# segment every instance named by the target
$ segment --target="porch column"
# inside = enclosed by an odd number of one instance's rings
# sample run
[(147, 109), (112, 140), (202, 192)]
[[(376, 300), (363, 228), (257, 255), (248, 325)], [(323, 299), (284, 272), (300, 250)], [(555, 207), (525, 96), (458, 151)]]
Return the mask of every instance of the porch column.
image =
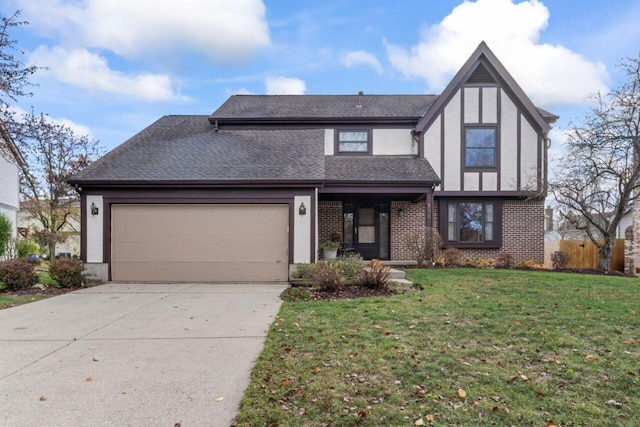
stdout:
[(433, 192), (430, 191), (425, 194), (425, 199), (426, 221), (426, 226), (429, 228), (433, 227)]

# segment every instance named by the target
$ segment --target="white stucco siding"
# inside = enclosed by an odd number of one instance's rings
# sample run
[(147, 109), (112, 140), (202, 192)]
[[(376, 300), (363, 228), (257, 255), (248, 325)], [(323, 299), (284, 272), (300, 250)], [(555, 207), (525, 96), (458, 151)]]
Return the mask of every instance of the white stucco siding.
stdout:
[(334, 129), (325, 129), (324, 134), (324, 149), (325, 155), (334, 155)]
[(443, 191), (459, 191), (461, 185), (460, 178), (461, 150), (461, 143), (460, 139), (461, 131), (461, 96), (459, 90), (452, 98), (445, 108), (444, 113), (444, 135), (445, 143), (444, 151), (445, 166)]
[[(88, 195), (85, 200), (86, 216), (86, 222), (87, 248), (86, 261), (90, 263), (103, 263), (103, 222), (104, 208), (103, 197), (99, 195)], [(91, 215), (91, 206), (93, 202), (99, 211), (98, 215)]]
[(482, 175), (482, 183), (483, 191), (496, 191), (498, 190), (497, 181), (498, 183), (497, 173), (493, 172), (484, 172)]
[[(296, 263), (311, 263), (311, 241), (312, 237), (311, 232), (311, 210), (312, 208), (310, 196), (294, 196), (294, 239), (293, 262)], [(304, 204), (307, 213), (303, 216), (299, 215), (298, 211), (301, 204)]]
[(521, 116), (521, 190), (530, 191), (536, 190), (538, 186), (537, 178), (538, 160), (538, 136), (536, 132), (525, 118)]
[(411, 135), (411, 129), (372, 129), (372, 151), (374, 155), (413, 155), (418, 153), (417, 144), (413, 143), (413, 139)]
[[(426, 131), (424, 137), (424, 146), (425, 144), (424, 153), (425, 157), (430, 163), (438, 177), (442, 177), (441, 164), (441, 117), (439, 114), (430, 126)], [(440, 186), (435, 187), (439, 188)]]
[(488, 87), (482, 89), (482, 123), (497, 123), (497, 99), (498, 89), (496, 88)]
[(518, 139), (517, 122), (518, 111), (516, 106), (506, 94), (502, 91), (501, 98), (501, 118), (500, 141), (500, 167), (501, 171), (500, 182), (500, 190), (505, 191), (513, 191), (517, 190), (517, 143)]
[(464, 190), (467, 191), (478, 191), (479, 189), (479, 173), (477, 172), (465, 172), (464, 175)]
[(474, 124), (479, 122), (479, 114), (480, 110), (479, 99), (479, 94), (480, 88), (470, 87), (472, 88), (464, 88), (464, 122), (468, 124), (470, 123)]

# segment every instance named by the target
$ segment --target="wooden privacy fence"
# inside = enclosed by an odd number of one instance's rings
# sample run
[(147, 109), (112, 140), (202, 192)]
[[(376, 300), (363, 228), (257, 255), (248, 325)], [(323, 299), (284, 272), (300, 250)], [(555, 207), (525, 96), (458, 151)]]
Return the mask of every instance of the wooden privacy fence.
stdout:
[[(545, 264), (549, 269), (553, 268), (551, 260), (551, 255), (556, 251), (563, 251), (569, 254), (571, 258), (569, 265), (565, 268), (588, 269), (593, 269), (597, 268), (599, 255), (596, 246), (589, 240), (561, 240), (557, 241), (545, 241)], [(614, 244), (612, 257), (610, 267), (613, 270), (624, 272), (624, 263), (625, 239), (616, 239)]]

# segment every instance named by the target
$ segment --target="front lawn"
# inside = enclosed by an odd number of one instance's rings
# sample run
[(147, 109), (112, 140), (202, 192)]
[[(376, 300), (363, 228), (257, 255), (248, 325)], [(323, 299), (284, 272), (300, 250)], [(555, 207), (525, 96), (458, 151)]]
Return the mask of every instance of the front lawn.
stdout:
[(34, 295), (0, 295), (0, 309), (3, 309), (32, 302), (46, 298), (47, 298), (53, 295), (32, 294)]
[(640, 417), (640, 285), (639, 279), (559, 273), (502, 270), (442, 269), (407, 271), (409, 279), (424, 286), (424, 290), (390, 297), (346, 300), (285, 302), (267, 337), (266, 347), (257, 363), (237, 420), (239, 425), (253, 426), (384, 425), (516, 425), (520, 426), (577, 425), (636, 425)]

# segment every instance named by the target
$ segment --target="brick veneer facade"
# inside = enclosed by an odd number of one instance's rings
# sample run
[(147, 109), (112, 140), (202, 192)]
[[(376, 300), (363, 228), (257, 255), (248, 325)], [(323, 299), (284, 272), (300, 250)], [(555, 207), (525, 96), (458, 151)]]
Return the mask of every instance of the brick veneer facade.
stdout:
[(426, 223), (426, 207), (424, 202), (416, 203), (412, 203), (408, 201), (392, 201), (390, 205), (390, 218), (391, 222), (390, 227), (391, 237), (390, 235), (391, 257), (392, 260), (414, 260), (414, 255), (405, 244), (404, 240), (406, 235), (414, 230), (424, 227)]
[[(512, 256), (515, 263), (532, 260), (538, 263), (544, 263), (544, 200), (522, 200), (518, 199), (510, 200), (502, 201), (502, 247), (498, 249), (461, 249), (462, 254), (470, 258), (496, 258), (502, 253), (506, 253)], [(439, 205), (436, 200), (434, 204), (434, 225), (438, 224), (439, 218)]]
[(319, 244), (331, 240), (331, 233), (339, 233), (341, 236), (343, 232), (343, 219), (342, 202), (338, 201), (319, 201), (318, 208), (318, 230)]
[[(538, 263), (544, 263), (544, 200), (516, 200), (503, 200), (502, 211), (502, 249), (462, 249), (464, 256), (472, 258), (497, 258), (502, 252), (511, 255), (516, 263), (528, 260), (532, 260)], [(409, 232), (426, 224), (426, 207), (424, 202), (414, 203), (407, 201), (392, 201), (390, 205), (391, 260), (413, 260), (413, 255), (404, 243), (405, 235)], [(331, 239), (331, 233), (336, 232), (342, 234), (342, 203), (338, 201), (319, 201), (318, 216), (319, 238), (320, 243)], [(433, 206), (433, 224), (437, 227), (439, 207), (436, 199)], [(636, 234), (636, 237), (640, 243), (640, 234)]]

